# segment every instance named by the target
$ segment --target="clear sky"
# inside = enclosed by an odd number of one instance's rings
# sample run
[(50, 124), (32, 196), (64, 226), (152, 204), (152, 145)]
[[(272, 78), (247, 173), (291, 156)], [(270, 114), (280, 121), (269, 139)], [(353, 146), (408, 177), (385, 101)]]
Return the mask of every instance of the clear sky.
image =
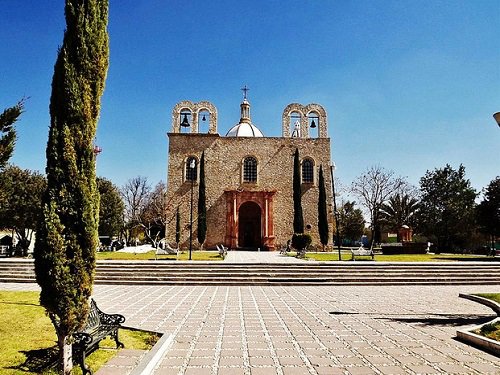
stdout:
[[(250, 1), (111, 0), (109, 20), (110, 64), (96, 141), (103, 150), (98, 158), (97, 173), (121, 186), (132, 177), (145, 176), (151, 184), (166, 180), (168, 142), (166, 134), (171, 128), (171, 111), (180, 100), (210, 101), (218, 108), (218, 131), (222, 135), (239, 120), (239, 105), (242, 99), (241, 87), (248, 84), (252, 121), (268, 136), (281, 136), (281, 113), (289, 103), (319, 103), (327, 110), (332, 158), (337, 165), (337, 176), (345, 186), (370, 166), (381, 165), (417, 185), (424, 172), (450, 164), (456, 169), (462, 163), (474, 187), (479, 190), (500, 174), (500, 130), (491, 115), (500, 110), (500, 0), (440, 1), (436, 0), (356, 1), (343, 0), (293, 1), (254, 0)], [(13, 105), (23, 97), (27, 96), (26, 111), (18, 125), (18, 141), (12, 163), (24, 168), (45, 171), (45, 150), (50, 120), (48, 112), (53, 67), (64, 30), (64, 0), (36, 1), (0, 0), (0, 110)]]

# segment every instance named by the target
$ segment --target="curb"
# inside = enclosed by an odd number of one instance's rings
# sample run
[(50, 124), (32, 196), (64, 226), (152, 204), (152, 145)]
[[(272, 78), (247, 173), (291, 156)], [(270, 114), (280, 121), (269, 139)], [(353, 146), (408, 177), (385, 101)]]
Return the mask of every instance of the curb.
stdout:
[[(479, 326), (470, 327), (466, 330), (457, 330), (456, 333), (459, 340), (473, 346), (477, 347), (482, 350), (489, 352), (500, 358), (500, 342), (474, 333), (472, 331), (479, 329), (484, 325), (477, 325)], [(480, 303), (491, 308), (498, 316), (486, 324), (494, 324), (500, 322), (500, 305), (494, 301), (478, 296), (466, 294), (459, 294), (459, 297)]]
[(150, 375), (158, 364), (167, 350), (168, 350), (171, 345), (173, 341), (173, 335), (163, 334), (162, 336), (149, 352), (144, 356), (134, 369), (129, 375)]

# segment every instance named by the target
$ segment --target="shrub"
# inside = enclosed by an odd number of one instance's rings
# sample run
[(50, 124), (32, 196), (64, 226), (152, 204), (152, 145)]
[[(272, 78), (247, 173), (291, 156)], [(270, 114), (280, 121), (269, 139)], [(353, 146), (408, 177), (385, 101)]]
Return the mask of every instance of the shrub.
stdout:
[(312, 240), (311, 236), (309, 234), (295, 233), (292, 237), (292, 247), (298, 250), (304, 250), (311, 244)]

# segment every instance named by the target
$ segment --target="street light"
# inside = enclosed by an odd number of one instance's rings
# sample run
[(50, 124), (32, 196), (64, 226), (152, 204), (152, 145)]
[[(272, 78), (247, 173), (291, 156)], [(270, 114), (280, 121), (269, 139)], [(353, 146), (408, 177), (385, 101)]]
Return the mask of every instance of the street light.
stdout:
[(497, 112), (493, 114), (493, 116), (496, 121), (499, 127), (500, 125), (500, 112)]
[(189, 256), (189, 260), (192, 260), (192, 243), (193, 221), (193, 199), (194, 181), (196, 177), (195, 173), (196, 161), (193, 157), (189, 164), (190, 171), (191, 185), (191, 196), (190, 217), (190, 239)]
[(338, 250), (339, 262), (341, 259), (341, 248), (339, 231), (338, 218), (338, 213), (336, 205), (335, 185), (334, 180), (334, 172), (336, 168), (335, 162), (330, 165), (331, 173), (332, 189), (333, 199), (333, 203), (334, 215), (336, 230), (336, 235)]

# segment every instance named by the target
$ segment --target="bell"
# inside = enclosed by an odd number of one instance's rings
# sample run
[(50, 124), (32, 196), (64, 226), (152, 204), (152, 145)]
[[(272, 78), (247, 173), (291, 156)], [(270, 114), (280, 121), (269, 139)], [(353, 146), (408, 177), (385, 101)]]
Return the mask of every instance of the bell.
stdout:
[(206, 119), (205, 114), (204, 116), (203, 114), (202, 121), (206, 121)]
[(188, 127), (190, 126), (187, 116), (186, 112), (185, 114), (184, 112), (184, 116), (182, 121), (180, 125), (183, 127)]
[(312, 128), (316, 128), (316, 124), (314, 120), (315, 119), (313, 119), (310, 126)]

